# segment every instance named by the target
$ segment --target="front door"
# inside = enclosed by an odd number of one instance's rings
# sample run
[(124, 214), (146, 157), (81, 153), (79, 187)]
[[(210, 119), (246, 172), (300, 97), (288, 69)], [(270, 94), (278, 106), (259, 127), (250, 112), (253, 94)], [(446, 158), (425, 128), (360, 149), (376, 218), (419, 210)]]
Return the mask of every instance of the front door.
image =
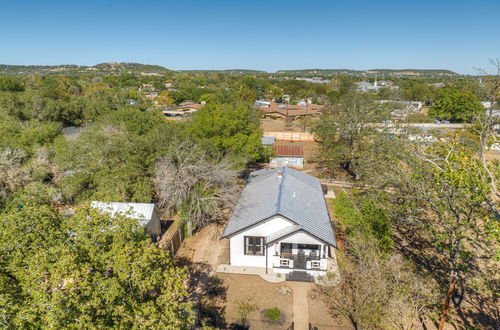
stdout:
[(301, 253), (299, 253), (296, 257), (296, 262), (294, 266), (294, 268), (306, 269), (306, 258), (305, 254)]
[(290, 243), (281, 243), (281, 255), (284, 257), (288, 257), (292, 255), (292, 244)]

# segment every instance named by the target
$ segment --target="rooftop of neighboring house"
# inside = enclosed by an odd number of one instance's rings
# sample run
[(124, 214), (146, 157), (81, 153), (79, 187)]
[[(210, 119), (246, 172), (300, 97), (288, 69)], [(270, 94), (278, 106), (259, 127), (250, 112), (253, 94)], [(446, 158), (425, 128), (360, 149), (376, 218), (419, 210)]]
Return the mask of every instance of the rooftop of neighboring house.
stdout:
[(203, 104), (197, 103), (191, 102), (193, 103), (189, 102), (191, 103), (183, 103), (176, 107), (175, 106), (175, 110), (184, 111), (182, 110), (194, 109), (198, 110), (202, 108), (205, 105)]
[(298, 146), (294, 145), (293, 146), (289, 145), (276, 145), (278, 146), (274, 146), (274, 154), (277, 156), (284, 156), (299, 157), (303, 157), (304, 155), (304, 150), (302, 146)]
[(368, 87), (373, 86), (373, 84), (369, 82), (365, 81), (360, 81), (362, 82), (358, 82), (357, 85), (359, 87)]
[(290, 220), (294, 224), (287, 228), (296, 231), (303, 230), (331, 245), (336, 246), (333, 225), (330, 218), (319, 179), (304, 173), (285, 167), (273, 169), (266, 168), (258, 171), (252, 172), (222, 236), (227, 237), (259, 223), (276, 215), (280, 215)]

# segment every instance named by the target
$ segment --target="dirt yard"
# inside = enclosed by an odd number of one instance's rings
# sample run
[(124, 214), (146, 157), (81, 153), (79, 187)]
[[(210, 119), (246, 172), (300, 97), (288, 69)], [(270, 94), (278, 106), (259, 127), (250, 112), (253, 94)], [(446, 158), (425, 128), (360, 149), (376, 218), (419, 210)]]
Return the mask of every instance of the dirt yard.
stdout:
[[(238, 302), (249, 298), (257, 306), (257, 310), (248, 315), (248, 322), (251, 329), (285, 329), (293, 322), (294, 287), (307, 285), (308, 295), (304, 294), (304, 311), (299, 308), (299, 313), (305, 312), (304, 317), (308, 318), (310, 323), (320, 329), (346, 329), (341, 322), (330, 317), (327, 308), (321, 300), (312, 298), (311, 294), (314, 284), (293, 282), (270, 283), (255, 275), (248, 275), (215, 273), (216, 266), (221, 263), (228, 263), (228, 240), (219, 238), (223, 230), (222, 226), (212, 225), (204, 228), (192, 237), (185, 240), (176, 254), (176, 259), (179, 263), (189, 267), (190, 278), (189, 283), (192, 301), (199, 302), (200, 317), (205, 324), (220, 328), (232, 328), (240, 322), (240, 316), (237, 311)], [(261, 314), (264, 310), (274, 308), (278, 308), (284, 316), (282, 322), (274, 323), (266, 321)]]
[(491, 161), (491, 162), (496, 160), (500, 160), (500, 152), (492, 150), (485, 152), (485, 157), (487, 161)]
[[(293, 315), (292, 310), (292, 290), (284, 283), (270, 283), (257, 276), (233, 274), (215, 274), (215, 268), (220, 263), (227, 263), (228, 241), (220, 238), (223, 228), (215, 224), (204, 228), (192, 237), (185, 240), (177, 253), (176, 258), (181, 261), (190, 268), (190, 290), (194, 293), (193, 298), (202, 301), (202, 317), (209, 319), (208, 323), (213, 326), (229, 328), (241, 321), (236, 308), (238, 301), (249, 298), (259, 309), (248, 316), (248, 321), (252, 329), (282, 329), (287, 327), (291, 324)], [(264, 322), (261, 316), (261, 312), (266, 309), (274, 308), (275, 306), (284, 314), (284, 321), (279, 324), (272, 324)]]
[(348, 321), (340, 319), (333, 318), (329, 312), (328, 308), (314, 292), (315, 291), (311, 291), (308, 296), (309, 316), (309, 322), (313, 328), (315, 327), (321, 330), (342, 330), (353, 329), (352, 325)]
[[(225, 310), (225, 319), (227, 325), (236, 324), (240, 324), (240, 317), (236, 309), (239, 301), (249, 299), (257, 306), (257, 310), (248, 315), (248, 322), (251, 329), (285, 329), (290, 325), (293, 320), (293, 306), (292, 291), (286, 282), (280, 283), (270, 283), (262, 279), (258, 276), (252, 275), (224, 274), (219, 275), (227, 289), (226, 293)], [(276, 307), (284, 316), (284, 320), (279, 324), (274, 324), (264, 321), (261, 312)]]
[(203, 263), (207, 265), (211, 268), (211, 273), (215, 272), (216, 266), (221, 263), (225, 263), (224, 258), (227, 257), (228, 245), (228, 239), (220, 239), (224, 228), (221, 225), (213, 224), (205, 227), (194, 235), (188, 238), (183, 242), (176, 255), (176, 258), (183, 258), (188, 260), (193, 263)]
[(283, 119), (272, 119), (264, 118), (266, 119), (261, 119), (261, 126), (263, 131), (285, 131), (302, 132), (303, 128), (298, 125), (298, 121), (296, 124), (292, 120), (292, 124), (291, 126), (287, 131), (285, 128), (285, 120)]
[[(291, 125), (287, 130), (285, 127), (285, 119), (276, 119), (264, 118), (260, 120), (263, 131), (283, 131), (302, 132), (304, 131), (303, 127), (304, 123), (304, 119), (296, 119), (291, 121)], [(319, 118), (316, 117), (309, 117), (307, 120), (307, 127), (310, 128), (313, 122)]]
[[(248, 322), (251, 329), (285, 329), (290, 325), (292, 321), (296, 321), (293, 314), (294, 292), (299, 286), (307, 288), (308, 294), (304, 296), (304, 302), (298, 301), (299, 306), (303, 306), (304, 310), (300, 308), (294, 312), (299, 313), (305, 313), (304, 316), (312, 326), (322, 330), (329, 330), (352, 329), (348, 322), (337, 319), (331, 317), (327, 307), (323, 302), (313, 294), (314, 284), (312, 283), (289, 282), (275, 283), (270, 283), (257, 276), (252, 275), (220, 274), (218, 276), (223, 282), (226, 289), (226, 300), (224, 304), (225, 316), (226, 325), (237, 324), (240, 320), (236, 307), (239, 300), (244, 300), (249, 298), (257, 305), (258, 310), (251, 313), (248, 317)], [(284, 314), (284, 320), (279, 324), (273, 324), (264, 320), (261, 314), (264, 310), (268, 309), (277, 307)]]

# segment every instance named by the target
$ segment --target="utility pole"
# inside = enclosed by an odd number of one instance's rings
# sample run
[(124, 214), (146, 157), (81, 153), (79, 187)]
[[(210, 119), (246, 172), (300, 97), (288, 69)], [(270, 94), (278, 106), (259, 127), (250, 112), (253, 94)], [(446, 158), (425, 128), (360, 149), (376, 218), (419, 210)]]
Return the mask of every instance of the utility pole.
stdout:
[(306, 109), (304, 121), (304, 133), (306, 130), (307, 124), (308, 108), (309, 103), (308, 102), (307, 97), (306, 99)]

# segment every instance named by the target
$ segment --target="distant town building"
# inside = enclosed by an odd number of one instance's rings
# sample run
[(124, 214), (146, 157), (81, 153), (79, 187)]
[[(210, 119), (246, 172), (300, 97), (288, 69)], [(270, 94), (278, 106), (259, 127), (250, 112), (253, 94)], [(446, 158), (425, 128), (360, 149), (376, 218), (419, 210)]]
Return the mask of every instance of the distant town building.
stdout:
[(259, 106), (259, 107), (263, 106), (265, 107), (269, 107), (271, 102), (263, 100), (256, 100), (254, 104), (255, 106)]
[(327, 80), (315, 77), (311, 78), (303, 78), (297, 77), (296, 80), (304, 81), (312, 83), (323, 84), (329, 84), (330, 82), (330, 80)]
[(436, 82), (438, 83), (431, 83), (428, 85), (436, 88), (441, 88), (445, 86), (445, 84), (441, 82)]
[(384, 81), (383, 84), (379, 84), (379, 83), (376, 79), (373, 84), (366, 81), (362, 81), (357, 83), (357, 88), (355, 89), (359, 92), (370, 92), (370, 91), (374, 92), (378, 92), (381, 88), (398, 89), (398, 86), (395, 86), (391, 84), (389, 84), (389, 82)]
[(186, 103), (181, 103), (180, 105), (168, 108), (169, 107), (163, 106), (162, 108), (162, 112), (165, 116), (170, 117), (186, 117), (191, 115), (196, 112), (204, 106), (204, 103), (184, 102)]

